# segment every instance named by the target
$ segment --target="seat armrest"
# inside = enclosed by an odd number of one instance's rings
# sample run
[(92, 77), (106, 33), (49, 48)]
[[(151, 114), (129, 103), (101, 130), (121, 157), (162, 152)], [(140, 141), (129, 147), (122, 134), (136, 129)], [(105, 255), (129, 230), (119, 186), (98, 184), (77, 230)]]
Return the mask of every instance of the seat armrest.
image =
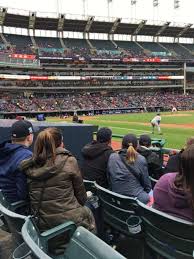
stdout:
[(28, 203), (27, 201), (22, 200), (20, 201), (16, 201), (18, 202), (11, 203), (11, 206), (14, 211), (19, 208), (26, 207), (27, 207)]
[(65, 232), (70, 232), (70, 236), (71, 238), (74, 233), (77, 227), (76, 227), (75, 223), (71, 221), (68, 221), (64, 223), (57, 226), (42, 233), (41, 234), (42, 237), (48, 241), (48, 240), (57, 236)]

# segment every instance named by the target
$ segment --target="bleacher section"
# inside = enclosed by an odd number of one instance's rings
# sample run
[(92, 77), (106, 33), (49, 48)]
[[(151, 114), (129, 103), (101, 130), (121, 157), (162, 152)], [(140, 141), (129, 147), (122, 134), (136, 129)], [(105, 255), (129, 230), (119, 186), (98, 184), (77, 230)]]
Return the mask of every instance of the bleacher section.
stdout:
[[(77, 55), (87, 57), (100, 57), (100, 55), (103, 57), (114, 57), (116, 56), (122, 58), (128, 56), (135, 58), (136, 57), (141, 58), (166, 57), (170, 59), (194, 59), (194, 44), (167, 43), (146, 42), (124, 41), (114, 41), (116, 45), (115, 45), (109, 40), (92, 40), (94, 39), (88, 41), (84, 39), (63, 38), (64, 46), (61, 42), (59, 38), (49, 37), (35, 37), (35, 41), (38, 48), (38, 52), (40, 56), (61, 56), (65, 57), (69, 56), (72, 57)], [(36, 54), (36, 51), (32, 43), (30, 36), (25, 36), (10, 34), (4, 34), (6, 41), (10, 43), (13, 48), (12, 52), (19, 54)], [(6, 47), (1, 37), (0, 39), (0, 48), (1, 52), (6, 52)]]
[(30, 36), (23, 36), (11, 34), (4, 34), (5, 37), (8, 43), (10, 43), (14, 48), (16, 53), (21, 54), (19, 53), (26, 54), (32, 54), (34, 53), (31, 48), (33, 44), (32, 43)]
[(95, 48), (99, 50), (115, 50), (115, 46), (113, 45), (111, 41), (107, 40), (90, 40), (91, 43), (94, 47)]
[(194, 56), (194, 44), (180, 44), (189, 50), (189, 52), (193, 54)]
[(54, 48), (58, 49), (62, 48), (60, 41), (58, 38), (50, 37), (35, 37), (36, 44), (37, 44), (39, 48)]
[(150, 51), (151, 52), (164, 52), (167, 51), (158, 44), (159, 43), (152, 42), (138, 42), (143, 48)]
[(174, 57), (174, 53), (177, 57), (178, 58), (184, 58), (188, 59), (192, 58), (192, 57), (191, 53), (182, 46), (180, 45), (182, 44), (174, 43), (163, 43), (161, 44), (170, 51), (168, 52), (172, 52), (171, 53)]
[(79, 49), (84, 48), (89, 49), (89, 46), (86, 40), (84, 39), (76, 39), (64, 38), (63, 41), (66, 47), (71, 49), (74, 48), (81, 48)]
[(136, 42), (120, 41), (115, 41), (115, 42), (119, 48), (123, 49), (128, 52), (132, 54), (130, 55), (140, 56), (144, 56), (145, 54), (144, 55), (143, 50)]

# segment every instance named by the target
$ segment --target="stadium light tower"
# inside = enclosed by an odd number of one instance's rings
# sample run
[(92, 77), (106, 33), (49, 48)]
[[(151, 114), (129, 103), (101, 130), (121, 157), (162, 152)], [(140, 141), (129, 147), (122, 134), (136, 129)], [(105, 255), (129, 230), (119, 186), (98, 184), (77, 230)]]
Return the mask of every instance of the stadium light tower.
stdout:
[(83, 6), (83, 15), (86, 16), (86, 1), (88, 0), (82, 0)]
[(108, 14), (108, 18), (110, 18), (110, 6), (112, 2), (112, 0), (107, 0), (107, 6)]
[(153, 0), (153, 7), (158, 7), (159, 5), (159, 0)]
[(178, 9), (180, 6), (180, 0), (174, 0), (174, 9)]
[(61, 13), (60, 12), (60, 0), (56, 0), (57, 10), (57, 14)]
[[(136, 18), (136, 11), (137, 0), (131, 0), (131, 18), (133, 18), (131, 19)], [(134, 15), (135, 17), (133, 17), (133, 12), (134, 10)]]
[(154, 7), (153, 14), (153, 20), (155, 20), (155, 17), (157, 21), (159, 14), (158, 16), (159, 6), (159, 0), (153, 0), (153, 9)]
[(138, 0), (131, 0), (131, 5), (136, 5), (137, 1)]

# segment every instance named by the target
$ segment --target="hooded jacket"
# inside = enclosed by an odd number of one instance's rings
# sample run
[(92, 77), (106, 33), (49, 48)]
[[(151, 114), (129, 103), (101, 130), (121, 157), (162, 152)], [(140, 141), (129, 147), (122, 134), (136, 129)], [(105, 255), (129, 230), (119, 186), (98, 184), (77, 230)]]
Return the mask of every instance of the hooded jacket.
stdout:
[(81, 169), (84, 179), (90, 180), (91, 181), (95, 181), (101, 186), (105, 188), (109, 187), (108, 186), (107, 175), (107, 167), (109, 156), (114, 152), (112, 148), (108, 145), (105, 143), (100, 143), (96, 141), (94, 141), (91, 143), (86, 145), (82, 150), (82, 154), (84, 159), (83, 162)]
[(138, 152), (139, 153), (146, 158), (148, 165), (148, 171), (149, 175), (155, 179), (158, 179), (163, 175), (162, 164), (160, 160), (158, 155), (154, 152), (148, 148), (144, 146), (139, 146), (137, 150)]
[(20, 144), (14, 144), (7, 142), (5, 142), (0, 145), (0, 188), (4, 193), (7, 199), (11, 202), (15, 202), (21, 200), (25, 200), (27, 197), (27, 186), (26, 177), (20, 169), (20, 163), (24, 160), (29, 158), (32, 156), (32, 152), (25, 146)]
[(169, 214), (186, 220), (193, 221), (191, 197), (191, 195), (183, 190), (177, 189), (177, 188), (174, 184), (175, 178), (177, 174), (175, 173), (169, 173), (162, 176), (157, 183), (154, 188), (154, 193), (153, 191), (154, 199), (154, 203), (153, 207), (161, 211)]
[(110, 156), (108, 164), (108, 171), (110, 179), (110, 183), (112, 191), (117, 193), (131, 197), (137, 197), (140, 201), (144, 203), (148, 203), (150, 199), (149, 194), (148, 194), (151, 190), (151, 184), (148, 173), (147, 163), (144, 157), (139, 154), (138, 155), (136, 161), (132, 164), (130, 166), (133, 170), (129, 170), (126, 166), (126, 165), (122, 160), (120, 156), (122, 156), (125, 160), (127, 150), (126, 149), (122, 149), (119, 153), (115, 153)]
[(60, 224), (65, 222), (67, 220), (73, 220), (77, 225), (81, 225), (92, 231), (95, 227), (94, 219), (89, 209), (84, 206), (87, 199), (86, 192), (76, 159), (66, 150), (60, 147), (56, 149), (56, 157), (54, 165), (49, 165), (49, 161), (43, 166), (37, 164), (31, 159), (22, 164), (22, 167), (27, 176), (28, 182), (30, 200), (32, 212), (38, 217), (38, 223), (41, 231), (47, 230)]

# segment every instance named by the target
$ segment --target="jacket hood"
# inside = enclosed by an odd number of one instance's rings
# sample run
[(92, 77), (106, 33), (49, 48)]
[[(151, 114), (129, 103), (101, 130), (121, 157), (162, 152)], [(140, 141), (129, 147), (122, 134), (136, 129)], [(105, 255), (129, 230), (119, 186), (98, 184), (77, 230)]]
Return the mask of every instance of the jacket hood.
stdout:
[[(50, 178), (61, 171), (65, 164), (68, 157), (71, 156), (72, 156), (70, 152), (63, 148), (60, 148), (60, 147), (56, 149), (56, 155), (62, 155), (62, 158), (60, 159), (60, 163), (57, 163), (57, 161), (54, 165), (50, 165), (50, 160), (46, 161), (48, 162), (42, 166), (38, 165), (33, 159), (30, 159), (21, 164), (21, 168), (26, 174), (28, 178), (35, 180), (46, 180)], [(63, 156), (64, 154), (64, 158)]]
[(100, 143), (96, 141), (94, 141), (91, 143), (86, 145), (82, 150), (82, 156), (83, 154), (84, 158), (87, 158), (92, 159), (97, 157), (98, 156), (99, 156), (104, 153), (104, 152), (108, 150), (112, 150), (112, 148), (105, 143)]
[(151, 153), (152, 151), (148, 148), (144, 146), (139, 146), (137, 150), (139, 154), (140, 154), (145, 157), (148, 157)]
[(0, 144), (0, 174), (3, 175), (9, 174), (11, 172), (15, 171), (20, 163), (23, 159), (26, 159), (31, 156), (31, 151), (27, 150), (29, 149), (23, 145), (19, 144), (13, 144), (9, 142), (5, 142)]
[(174, 185), (174, 181), (171, 181), (169, 185), (168, 184), (169, 199), (171, 199), (171, 201), (175, 208), (181, 209), (188, 208), (188, 206), (191, 206), (191, 204), (189, 204), (191, 200), (191, 195), (183, 190), (177, 189), (178, 188)]
[(0, 146), (0, 161), (5, 158), (12, 155), (17, 149), (19, 149), (23, 148), (23, 146), (19, 144), (13, 144), (10, 142), (3, 142), (5, 143), (1, 143)]

